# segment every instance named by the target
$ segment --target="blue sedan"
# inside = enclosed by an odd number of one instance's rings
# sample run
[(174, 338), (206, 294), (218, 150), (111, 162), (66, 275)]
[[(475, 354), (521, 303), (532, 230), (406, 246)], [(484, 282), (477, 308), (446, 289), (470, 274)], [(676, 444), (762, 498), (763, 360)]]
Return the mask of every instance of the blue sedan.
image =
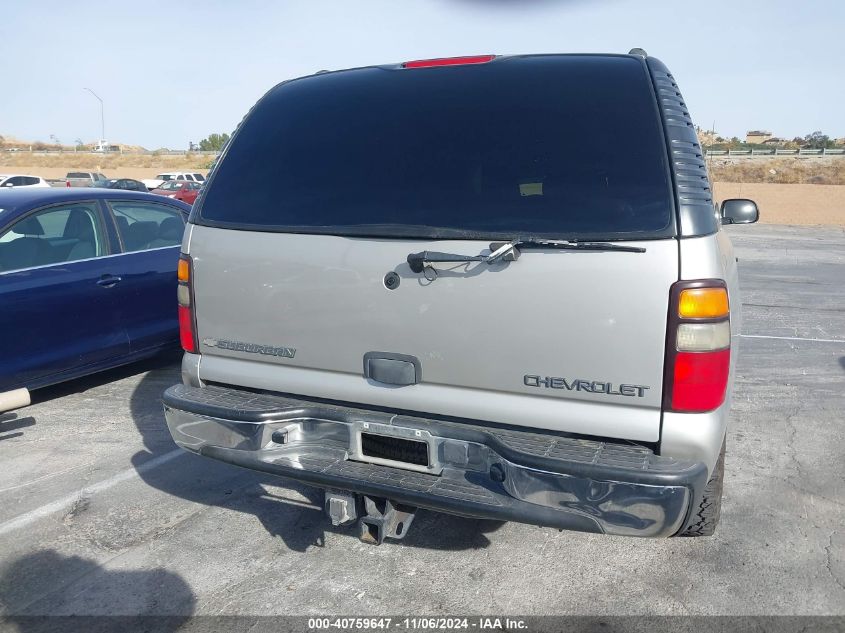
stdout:
[(0, 411), (27, 404), (31, 390), (145, 358), (178, 345), (178, 326), (175, 296), (177, 261), (189, 205), (154, 194), (92, 188), (12, 189), (0, 192)]

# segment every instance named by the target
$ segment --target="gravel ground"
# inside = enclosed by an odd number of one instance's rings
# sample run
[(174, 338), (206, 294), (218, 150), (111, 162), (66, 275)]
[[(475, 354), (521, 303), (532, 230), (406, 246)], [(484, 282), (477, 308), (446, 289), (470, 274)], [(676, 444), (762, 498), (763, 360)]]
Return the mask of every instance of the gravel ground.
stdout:
[[(756, 202), (760, 210), (760, 223), (779, 225), (823, 225), (845, 227), (845, 185), (801, 184), (730, 182), (717, 181), (713, 183), (714, 197), (720, 201), (730, 198), (750, 198)], [(836, 159), (842, 164), (845, 173), (845, 157)]]

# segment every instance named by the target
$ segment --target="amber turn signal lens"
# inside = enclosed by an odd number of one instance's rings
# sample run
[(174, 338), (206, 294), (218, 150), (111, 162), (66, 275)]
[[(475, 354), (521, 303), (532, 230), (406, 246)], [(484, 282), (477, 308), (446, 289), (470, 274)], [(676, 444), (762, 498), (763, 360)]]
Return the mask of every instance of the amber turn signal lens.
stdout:
[(717, 318), (729, 316), (729, 305), (727, 291), (722, 287), (714, 288), (689, 288), (681, 291), (678, 306), (678, 310), (680, 318)]
[(178, 281), (186, 282), (190, 281), (190, 266), (188, 260), (180, 258), (178, 262), (177, 271), (177, 277)]

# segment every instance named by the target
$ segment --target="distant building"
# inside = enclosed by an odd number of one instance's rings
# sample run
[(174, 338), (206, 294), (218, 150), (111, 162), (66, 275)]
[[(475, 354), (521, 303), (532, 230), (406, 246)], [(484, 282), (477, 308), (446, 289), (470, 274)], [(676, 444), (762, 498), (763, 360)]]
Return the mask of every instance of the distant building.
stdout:
[(746, 143), (751, 144), (760, 144), (764, 143), (773, 137), (772, 133), (768, 131), (756, 130), (752, 131), (748, 131), (746, 135)]
[(841, 137), (843, 138), (838, 138), (834, 139), (834, 144), (837, 146), (845, 146), (845, 137)]
[(763, 144), (776, 146), (783, 145), (787, 142), (786, 140), (781, 138), (775, 137), (771, 137), (762, 142)]

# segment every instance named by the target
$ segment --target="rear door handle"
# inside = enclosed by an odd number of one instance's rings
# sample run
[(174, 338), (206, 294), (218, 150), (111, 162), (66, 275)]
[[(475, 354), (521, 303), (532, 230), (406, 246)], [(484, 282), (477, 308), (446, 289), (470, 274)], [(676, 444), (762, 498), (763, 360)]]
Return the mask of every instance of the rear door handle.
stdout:
[(95, 283), (102, 287), (111, 287), (122, 281), (122, 278), (118, 276), (108, 275), (104, 275)]

